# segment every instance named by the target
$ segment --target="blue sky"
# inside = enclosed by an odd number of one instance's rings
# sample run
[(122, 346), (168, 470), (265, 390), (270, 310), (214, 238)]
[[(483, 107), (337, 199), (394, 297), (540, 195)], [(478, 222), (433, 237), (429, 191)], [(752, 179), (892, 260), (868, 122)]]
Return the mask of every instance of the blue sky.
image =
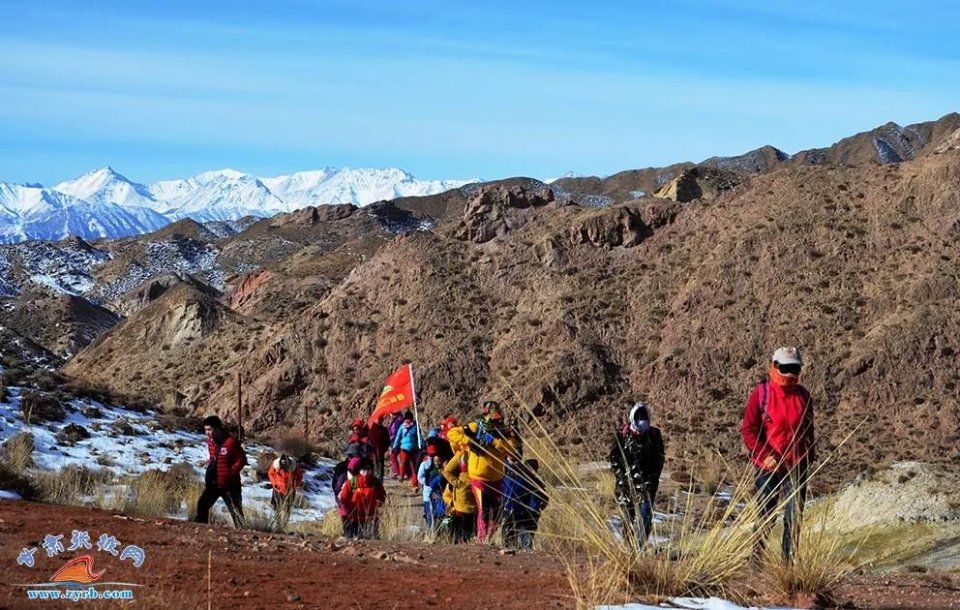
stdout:
[(109, 164), (132, 179), (146, 181), (190, 175), (212, 168), (231, 167), (264, 175), (328, 166), (400, 166), (423, 178), (493, 178), (513, 175), (608, 174), (620, 170), (743, 152), (769, 142), (789, 152), (832, 143), (839, 138), (893, 120), (902, 124), (933, 119), (960, 108), (960, 43), (955, 31), (956, 8), (948, 2), (820, 1), (521, 2), (415, 2), (271, 0), (267, 2), (0, 1), (0, 180), (51, 183)]

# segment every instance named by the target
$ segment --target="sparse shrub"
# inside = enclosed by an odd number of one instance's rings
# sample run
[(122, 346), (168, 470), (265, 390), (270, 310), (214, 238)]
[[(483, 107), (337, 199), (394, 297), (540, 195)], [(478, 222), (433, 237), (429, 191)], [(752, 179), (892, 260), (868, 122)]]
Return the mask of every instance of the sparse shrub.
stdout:
[(56, 399), (49, 395), (31, 391), (22, 393), (20, 401), (21, 418), (28, 423), (53, 422), (59, 422), (65, 419), (66, 413), (62, 405)]

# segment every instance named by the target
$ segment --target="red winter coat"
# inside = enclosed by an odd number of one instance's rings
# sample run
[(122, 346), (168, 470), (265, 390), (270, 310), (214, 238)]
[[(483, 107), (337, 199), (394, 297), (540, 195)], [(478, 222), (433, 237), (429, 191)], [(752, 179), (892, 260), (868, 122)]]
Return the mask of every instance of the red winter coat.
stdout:
[[(762, 468), (764, 460), (771, 455), (778, 461), (780, 470), (790, 469), (805, 460), (813, 460), (815, 456), (815, 445), (813, 405), (809, 392), (801, 385), (789, 387), (766, 381), (757, 385), (748, 397), (741, 429), (743, 441), (750, 453), (753, 463)], [(766, 406), (762, 406), (764, 390), (766, 394)]]
[(206, 439), (210, 460), (210, 464), (215, 470), (215, 475), (208, 478), (207, 485), (211, 483), (210, 478), (215, 478), (215, 484), (217, 488), (222, 489), (240, 485), (240, 473), (247, 464), (246, 455), (238, 440), (233, 435), (228, 435), (219, 446), (210, 438)]
[(375, 476), (362, 474), (352, 478), (348, 478), (339, 492), (340, 508), (340, 514), (353, 521), (364, 523), (371, 521), (376, 517), (379, 506), (386, 500), (386, 494), (382, 484)]

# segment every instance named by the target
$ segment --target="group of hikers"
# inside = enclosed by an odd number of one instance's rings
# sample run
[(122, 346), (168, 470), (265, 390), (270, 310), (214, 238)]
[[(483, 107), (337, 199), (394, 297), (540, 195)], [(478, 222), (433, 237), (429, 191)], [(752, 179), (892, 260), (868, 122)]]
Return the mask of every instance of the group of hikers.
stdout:
[(333, 487), (345, 535), (353, 537), (377, 537), (379, 533), (380, 509), (386, 498), (383, 482), (389, 463), (389, 473), (396, 481), (410, 485), (422, 500), (423, 524), (427, 531), (456, 543), (475, 539), (482, 542), (490, 539), (498, 528), (502, 528), (503, 542), (507, 547), (531, 549), (539, 518), (547, 504), (546, 488), (538, 476), (539, 464), (535, 459), (523, 459), (523, 444), (514, 427), (505, 424), (500, 404), (489, 401), (483, 403), (478, 417), (462, 426), (453, 415), (447, 415), (424, 435), (412, 411), (400, 412), (368, 423), (359, 418), (352, 423), (343, 459), (334, 469)]
[[(344, 459), (335, 466), (332, 484), (345, 536), (376, 538), (379, 534), (380, 510), (387, 498), (383, 483), (388, 463), (391, 477), (416, 489), (422, 498), (424, 527), (455, 542), (486, 541), (501, 527), (505, 546), (530, 549), (548, 499), (536, 459), (523, 459), (523, 441), (514, 427), (506, 424), (499, 403), (483, 402), (479, 416), (463, 425), (451, 414), (424, 435), (410, 410), (367, 423), (360, 418), (352, 422)], [(755, 469), (755, 488), (759, 514), (753, 560), (759, 561), (776, 509), (783, 507), (782, 555), (788, 562), (795, 551), (810, 465), (815, 457), (813, 405), (809, 391), (798, 382), (803, 364), (799, 348), (782, 346), (772, 354), (767, 378), (756, 384), (748, 395), (740, 432)], [(630, 407), (626, 423), (616, 430), (608, 458), (615, 477), (615, 499), (621, 511), (624, 537), (640, 549), (652, 530), (654, 505), (665, 460), (664, 440), (660, 429), (651, 424), (651, 407), (642, 401)], [(237, 528), (243, 525), (240, 473), (248, 461), (238, 439), (226, 431), (219, 417), (211, 416), (203, 420), (209, 457), (204, 490), (197, 503), (196, 520), (208, 523), (210, 507), (222, 498)], [(282, 455), (272, 463), (269, 473), (274, 508), (289, 513), (291, 499), (302, 484), (302, 472), (293, 457)]]

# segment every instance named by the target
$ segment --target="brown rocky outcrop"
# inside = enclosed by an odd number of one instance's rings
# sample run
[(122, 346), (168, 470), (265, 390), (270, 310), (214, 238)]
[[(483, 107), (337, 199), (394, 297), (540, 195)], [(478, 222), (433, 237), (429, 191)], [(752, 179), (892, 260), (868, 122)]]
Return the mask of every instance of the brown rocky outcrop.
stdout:
[(495, 185), (482, 187), (468, 202), (462, 220), (452, 229), (451, 234), (456, 238), (481, 243), (506, 235), (527, 223), (534, 215), (522, 212), (549, 205), (555, 201), (554, 190), (538, 184), (532, 187), (520, 185)]
[(569, 240), (575, 244), (589, 244), (599, 247), (610, 248), (620, 246), (629, 247), (637, 245), (651, 232), (644, 222), (638, 210), (632, 207), (625, 206), (602, 209), (584, 218), (577, 220), (569, 230)]

